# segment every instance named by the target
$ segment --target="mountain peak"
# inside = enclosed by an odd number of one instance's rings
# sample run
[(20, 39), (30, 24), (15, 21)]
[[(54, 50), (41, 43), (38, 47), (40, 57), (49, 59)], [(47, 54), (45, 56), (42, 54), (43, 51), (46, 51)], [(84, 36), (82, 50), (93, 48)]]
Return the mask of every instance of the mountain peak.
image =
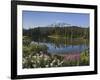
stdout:
[(65, 27), (70, 26), (72, 25), (67, 23), (61, 22), (57, 22), (49, 25), (47, 26), (58, 27)]

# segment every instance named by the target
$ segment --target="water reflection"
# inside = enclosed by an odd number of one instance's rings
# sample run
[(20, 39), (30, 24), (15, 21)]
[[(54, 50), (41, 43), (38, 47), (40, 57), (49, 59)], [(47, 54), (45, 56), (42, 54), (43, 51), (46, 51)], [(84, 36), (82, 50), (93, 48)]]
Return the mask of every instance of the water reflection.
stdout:
[(83, 39), (71, 39), (73, 38), (69, 39), (59, 38), (55, 38), (45, 37), (47, 38), (43, 37), (38, 37), (40, 38), (33, 38), (33, 39), (32, 43), (39, 44), (43, 45), (41, 44), (43, 44), (47, 46), (48, 48), (48, 53), (53, 54), (62, 54), (75, 53), (79, 53), (83, 51), (84, 50), (89, 48), (89, 40)]

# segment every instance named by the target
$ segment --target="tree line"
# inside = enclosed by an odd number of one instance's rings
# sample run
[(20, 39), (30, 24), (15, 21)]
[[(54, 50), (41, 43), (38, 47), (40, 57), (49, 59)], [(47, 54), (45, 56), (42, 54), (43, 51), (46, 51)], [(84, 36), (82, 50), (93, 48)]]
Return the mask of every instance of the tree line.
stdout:
[(70, 38), (80, 38), (89, 39), (89, 27), (85, 28), (76, 26), (70, 26), (68, 27), (39, 27), (27, 29), (23, 29), (23, 36), (36, 37), (42, 37), (55, 36), (63, 37)]

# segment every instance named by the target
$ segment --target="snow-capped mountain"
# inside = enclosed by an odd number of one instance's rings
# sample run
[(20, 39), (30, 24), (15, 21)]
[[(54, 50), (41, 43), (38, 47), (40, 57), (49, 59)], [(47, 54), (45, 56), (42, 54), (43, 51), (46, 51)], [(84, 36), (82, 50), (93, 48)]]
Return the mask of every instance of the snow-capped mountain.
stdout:
[(71, 24), (64, 23), (58, 22), (60, 23), (54, 23), (47, 26), (49, 27), (64, 27), (71, 26)]

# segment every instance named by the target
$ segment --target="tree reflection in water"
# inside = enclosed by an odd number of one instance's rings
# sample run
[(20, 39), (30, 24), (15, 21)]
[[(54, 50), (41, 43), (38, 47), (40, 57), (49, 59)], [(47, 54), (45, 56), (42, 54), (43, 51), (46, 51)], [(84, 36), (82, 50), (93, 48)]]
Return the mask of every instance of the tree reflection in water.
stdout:
[(77, 52), (81, 53), (80, 52), (84, 51), (84, 50), (89, 48), (89, 40), (83, 39), (79, 38), (81, 39), (74, 39), (76, 38), (72, 39), (62, 38), (58, 38), (44, 37), (36, 37), (38, 38), (33, 38), (33, 39), (32, 43), (45, 44), (48, 48), (48, 52), (52, 54), (56, 53), (57, 54), (61, 54), (59, 53), (63, 54), (61, 53), (65, 54), (70, 53)]

